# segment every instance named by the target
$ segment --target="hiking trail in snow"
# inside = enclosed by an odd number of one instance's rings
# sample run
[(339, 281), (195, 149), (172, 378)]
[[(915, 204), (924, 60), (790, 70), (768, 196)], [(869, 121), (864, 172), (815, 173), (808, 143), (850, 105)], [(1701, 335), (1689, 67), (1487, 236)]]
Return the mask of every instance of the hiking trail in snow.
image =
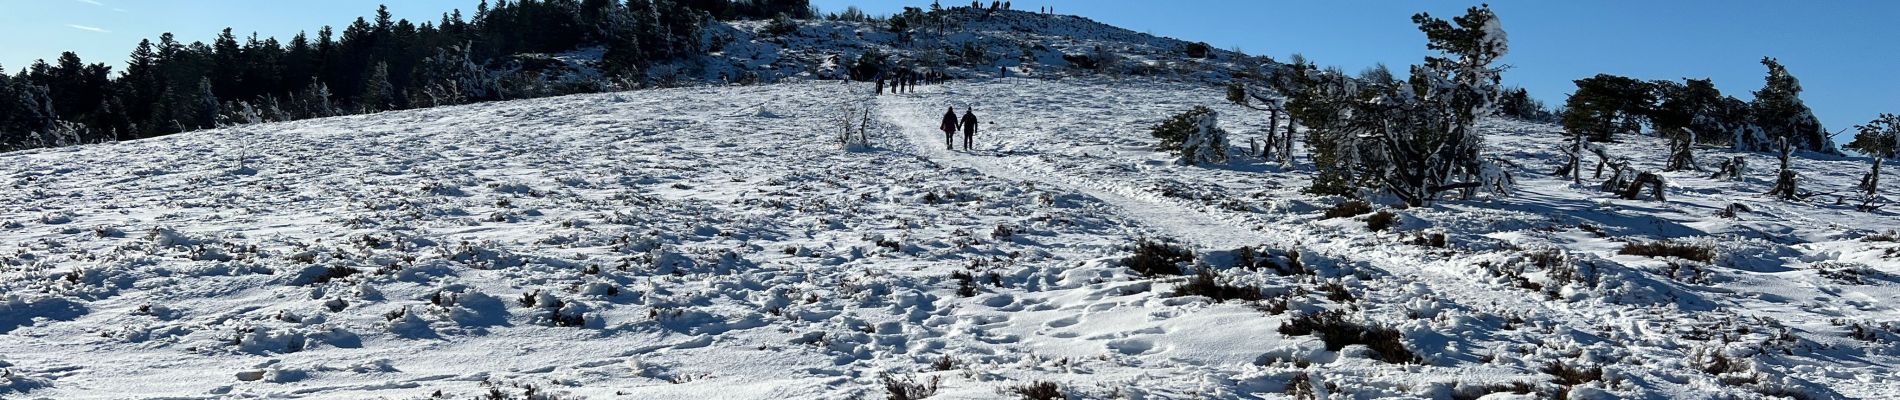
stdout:
[[(898, 128), (919, 155), (944, 164), (970, 168), (998, 178), (1049, 186), (1079, 193), (1095, 198), (1120, 210), (1118, 214), (1152, 230), (1156, 234), (1189, 242), (1203, 248), (1231, 249), (1268, 242), (1266, 235), (1205, 213), (1160, 201), (1144, 199), (1117, 192), (1101, 183), (1058, 173), (1038, 173), (1019, 166), (1027, 158), (1035, 156), (990, 150), (998, 137), (1023, 128), (1001, 123), (1007, 116), (977, 114), (979, 125), (973, 151), (951, 150), (937, 146), (942, 131), (935, 125), (941, 121), (941, 114), (934, 112), (940, 103), (946, 108), (955, 103), (948, 98), (956, 95), (957, 87), (939, 84), (920, 88), (920, 93), (877, 96), (878, 110)], [(955, 139), (961, 141), (962, 132), (958, 132)]]

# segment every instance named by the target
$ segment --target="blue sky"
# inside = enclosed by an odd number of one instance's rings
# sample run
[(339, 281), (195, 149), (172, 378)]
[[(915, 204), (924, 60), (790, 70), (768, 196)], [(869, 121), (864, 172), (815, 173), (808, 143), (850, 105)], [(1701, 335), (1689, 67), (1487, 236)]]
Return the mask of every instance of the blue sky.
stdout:
[[(1756, 0), (1586, 1), (1491, 1), (1511, 36), (1513, 52), (1504, 61), (1516, 67), (1505, 74), (1507, 83), (1529, 88), (1534, 95), (1554, 105), (1574, 88), (1570, 81), (1602, 72), (1648, 79), (1713, 78), (1726, 93), (1745, 98), (1760, 85), (1764, 70), (1757, 62), (1763, 56), (1776, 56), (1804, 82), (1804, 98), (1832, 131), (1867, 121), (1879, 112), (1900, 112), (1900, 26), (1891, 19), (1900, 13), (1900, 1), (1793, 2)], [(1381, 62), (1396, 67), (1416, 62), (1428, 52), (1408, 16), (1423, 11), (1450, 18), (1476, 1), (1026, 0), (1015, 2), (1018, 10), (1054, 5), (1059, 13), (1085, 16), (1130, 29), (1282, 58), (1297, 51), (1322, 64), (1337, 65), (1353, 71)], [(88, 61), (109, 61), (118, 66), (140, 38), (152, 38), (169, 30), (185, 41), (208, 40), (223, 27), (279, 38), (327, 24), (341, 26), (387, 1), (397, 17), (429, 21), (458, 6), (471, 14), (477, 0), (336, 0), (310, 1), (197, 0), (0, 0), (0, 59), (0, 65), (15, 72), (37, 58), (54, 59), (60, 51), (75, 50)], [(813, 0), (822, 10), (840, 10), (853, 3), (875, 14), (894, 12), (905, 5), (924, 6), (928, 1)]]

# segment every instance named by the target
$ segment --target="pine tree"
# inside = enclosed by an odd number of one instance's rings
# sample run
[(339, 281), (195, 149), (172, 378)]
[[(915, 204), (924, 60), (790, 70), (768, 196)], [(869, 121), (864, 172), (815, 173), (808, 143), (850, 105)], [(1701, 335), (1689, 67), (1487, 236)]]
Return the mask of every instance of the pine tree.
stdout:
[(197, 93), (193, 101), (191, 128), (196, 129), (214, 128), (218, 126), (219, 118), (223, 109), (214, 90), (211, 78), (207, 77), (201, 79), (199, 83)]
[(394, 97), (394, 91), (389, 82), (389, 75), (387, 63), (378, 62), (371, 68), (362, 94), (357, 102), (359, 113), (374, 113), (392, 109)]
[(1227, 163), (1229, 144), (1226, 131), (1218, 127), (1218, 113), (1210, 111), (1196, 118), (1194, 122), (1194, 129), (1182, 146), (1183, 159), (1190, 165), (1218, 165)]
[(1798, 80), (1793, 76), (1774, 58), (1764, 57), (1761, 63), (1768, 68), (1764, 86), (1761, 90), (1754, 92), (1755, 98), (1751, 105), (1756, 124), (1764, 130), (1769, 138), (1787, 138), (1796, 149), (1829, 153), (1838, 153), (1826, 130), (1799, 97), (1802, 88)]
[(1226, 132), (1218, 127), (1218, 112), (1204, 106), (1197, 106), (1187, 111), (1170, 117), (1151, 129), (1151, 135), (1161, 141), (1156, 145), (1157, 150), (1167, 151), (1179, 156), (1182, 163), (1189, 165), (1223, 164), (1227, 161), (1228, 141)]
[(1566, 101), (1562, 122), (1566, 129), (1572, 132), (1585, 134), (1592, 142), (1610, 142), (1618, 135), (1640, 133), (1644, 118), (1650, 114), (1656, 100), (1654, 89), (1649, 83), (1630, 78), (1605, 74), (1599, 74), (1593, 77), (1574, 81), (1577, 89)]
[(1900, 115), (1882, 113), (1875, 119), (1864, 125), (1857, 126), (1858, 131), (1852, 142), (1848, 143), (1846, 147), (1871, 157), (1871, 168), (1869, 173), (1864, 176), (1859, 186), (1866, 194), (1866, 200), (1863, 204), (1862, 209), (1870, 209), (1874, 199), (1878, 197), (1881, 168), (1884, 160), (1900, 157)]

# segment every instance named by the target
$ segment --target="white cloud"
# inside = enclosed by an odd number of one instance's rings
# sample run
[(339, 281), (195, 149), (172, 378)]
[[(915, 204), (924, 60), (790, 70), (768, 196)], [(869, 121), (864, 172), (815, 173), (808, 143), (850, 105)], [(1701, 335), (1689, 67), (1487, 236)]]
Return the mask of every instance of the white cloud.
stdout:
[(74, 0), (76, 1), (84, 3), (91, 4), (97, 6), (105, 6), (104, 4), (96, 0)]
[(101, 33), (111, 33), (111, 31), (102, 28), (82, 25), (72, 24), (65, 25), (70, 28), (87, 31)]

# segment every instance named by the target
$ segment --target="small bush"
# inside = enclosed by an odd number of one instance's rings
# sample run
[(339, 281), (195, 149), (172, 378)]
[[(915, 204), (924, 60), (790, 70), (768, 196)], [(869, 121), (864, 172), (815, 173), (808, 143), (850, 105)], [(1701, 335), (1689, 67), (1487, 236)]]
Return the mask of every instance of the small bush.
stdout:
[(1395, 225), (1397, 221), (1397, 215), (1388, 211), (1380, 211), (1367, 218), (1367, 225), (1369, 229), (1375, 232), (1387, 230)]
[(1895, 231), (1889, 231), (1885, 233), (1872, 234), (1862, 237), (1861, 240), (1868, 242), (1900, 242), (1900, 233), (1896, 233)]
[(792, 34), (798, 32), (800, 28), (797, 22), (788, 15), (781, 13), (765, 25), (762, 29), (765, 36), (783, 36)]
[(1260, 250), (1250, 246), (1238, 248), (1232, 252), (1236, 261), (1232, 267), (1255, 271), (1265, 268), (1273, 269), (1280, 276), (1311, 275), (1312, 271), (1306, 269), (1300, 259), (1300, 254), (1298, 250), (1290, 250), (1282, 252), (1276, 252), (1269, 250)]
[(1042, 381), (1035, 382), (1016, 386), (1010, 389), (1010, 392), (1017, 395), (1022, 399), (1027, 400), (1066, 400), (1066, 395), (1058, 384), (1052, 382)]
[(971, 297), (977, 294), (977, 287), (974, 275), (965, 271), (956, 271), (951, 274), (951, 278), (959, 283), (956, 293), (959, 297)]
[(1448, 234), (1440, 232), (1421, 232), (1411, 236), (1406, 243), (1416, 246), (1439, 248), (1445, 248), (1449, 246)]
[(883, 381), (890, 400), (914, 400), (923, 399), (936, 395), (940, 385), (940, 378), (933, 376), (920, 381), (911, 377), (895, 378), (886, 376)]
[(1174, 245), (1142, 238), (1137, 244), (1134, 254), (1123, 260), (1124, 265), (1142, 276), (1151, 277), (1165, 275), (1179, 275), (1183, 273), (1179, 264), (1192, 262), (1195, 258), (1192, 252)]
[(1221, 283), (1217, 272), (1210, 268), (1201, 268), (1195, 276), (1182, 285), (1175, 287), (1174, 294), (1178, 296), (1198, 295), (1208, 297), (1220, 302), (1231, 300), (1242, 300), (1253, 301), (1262, 299), (1261, 288), (1250, 285), (1234, 285)]
[(1601, 367), (1581, 368), (1573, 367), (1557, 361), (1551, 361), (1542, 368), (1541, 372), (1554, 376), (1553, 382), (1566, 386), (1572, 386), (1601, 380), (1603, 376), (1603, 371)]
[(1455, 388), (1451, 396), (1452, 400), (1475, 400), (1495, 393), (1512, 393), (1522, 395), (1529, 394), (1535, 391), (1535, 386), (1527, 382), (1513, 382), (1508, 385), (1499, 384), (1495, 385), (1474, 385), (1468, 386), (1462, 384)]
[(1357, 200), (1352, 200), (1340, 203), (1328, 209), (1325, 213), (1323, 219), (1347, 218), (1365, 214), (1372, 212), (1372, 207), (1368, 202)]
[(1064, 54), (1062, 57), (1064, 61), (1077, 68), (1087, 70), (1095, 70), (1100, 68), (1100, 62), (1089, 55), (1079, 54)]
[(1315, 389), (1312, 384), (1310, 375), (1306, 373), (1299, 373), (1290, 380), (1285, 389), (1285, 394), (1295, 399), (1302, 400), (1309, 400), (1317, 398)]
[(944, 355), (932, 363), (933, 369), (937, 371), (946, 371), (954, 369), (959, 365), (958, 361), (949, 355)]
[(1370, 327), (1347, 321), (1345, 312), (1335, 310), (1312, 314), (1300, 315), (1290, 319), (1278, 328), (1278, 332), (1290, 336), (1319, 335), (1329, 351), (1337, 351), (1349, 345), (1358, 344), (1366, 346), (1378, 354), (1377, 360), (1395, 364), (1410, 363), (1423, 363), (1423, 359), (1403, 346), (1401, 334), (1395, 330), (1376, 327)]
[(1320, 286), (1321, 290), (1327, 293), (1327, 298), (1332, 301), (1342, 303), (1356, 301), (1356, 296), (1353, 295), (1350, 290), (1340, 283), (1334, 282), (1330, 282)]
[(1188, 57), (1200, 59), (1210, 58), (1212, 54), (1212, 47), (1207, 43), (1201, 42), (1187, 44), (1185, 47), (1185, 51)]
[(1716, 254), (1713, 247), (1705, 245), (1672, 242), (1667, 241), (1656, 241), (1644, 243), (1631, 243), (1618, 252), (1623, 255), (1635, 255), (1658, 258), (1667, 257), (1672, 257), (1701, 262), (1710, 262), (1715, 258)]
[(357, 269), (350, 267), (338, 265), (334, 265), (329, 267), (321, 274), (314, 277), (311, 282), (313, 284), (321, 284), (330, 282), (337, 279), (341, 279), (359, 273)]
[(559, 327), (584, 327), (586, 323), (585, 313), (576, 313), (571, 315), (557, 311), (550, 316), (553, 325)]

